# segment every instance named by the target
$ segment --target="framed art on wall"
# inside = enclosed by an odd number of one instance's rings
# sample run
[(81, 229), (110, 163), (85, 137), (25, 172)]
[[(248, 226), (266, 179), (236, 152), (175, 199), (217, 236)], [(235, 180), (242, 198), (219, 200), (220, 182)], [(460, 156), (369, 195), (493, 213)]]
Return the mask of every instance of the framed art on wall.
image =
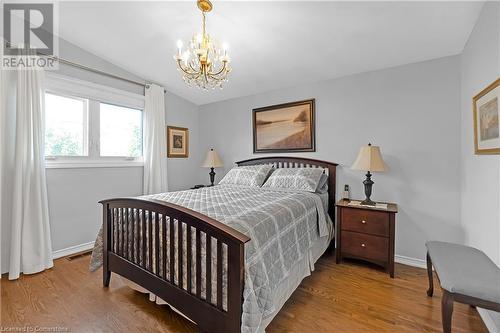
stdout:
[(179, 127), (171, 126), (167, 126), (167, 157), (172, 158), (187, 158), (189, 155), (189, 132), (188, 128)]
[(473, 98), (474, 133), (475, 154), (500, 154), (500, 127), (499, 123), (500, 103), (500, 77)]
[(254, 153), (299, 152), (311, 152), (315, 151), (315, 99), (300, 101), (276, 105), (253, 109), (253, 147)]

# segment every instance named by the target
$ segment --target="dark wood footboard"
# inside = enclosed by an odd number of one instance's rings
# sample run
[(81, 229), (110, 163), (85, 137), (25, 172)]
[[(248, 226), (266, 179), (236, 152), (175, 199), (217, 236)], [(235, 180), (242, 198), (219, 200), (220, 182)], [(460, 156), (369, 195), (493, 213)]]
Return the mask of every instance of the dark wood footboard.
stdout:
[(103, 286), (109, 286), (111, 272), (115, 272), (147, 289), (173, 306), (195, 322), (203, 332), (240, 332), (243, 298), (244, 276), (244, 244), (250, 240), (247, 236), (211, 218), (186, 208), (161, 201), (133, 198), (119, 198), (101, 201), (103, 205)]

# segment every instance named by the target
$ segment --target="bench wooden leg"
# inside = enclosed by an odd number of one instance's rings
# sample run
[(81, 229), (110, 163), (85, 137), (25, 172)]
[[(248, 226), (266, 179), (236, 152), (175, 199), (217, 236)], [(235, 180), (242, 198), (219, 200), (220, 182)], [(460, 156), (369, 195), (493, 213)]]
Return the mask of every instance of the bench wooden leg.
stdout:
[(434, 288), (433, 287), (433, 277), (432, 266), (432, 262), (430, 257), (428, 253), (427, 254), (427, 268), (429, 283), (429, 288), (427, 291), (427, 295), (430, 297), (434, 296), (433, 295)]
[(452, 319), (453, 305), (453, 301), (454, 303), (453, 297), (448, 291), (444, 290), (443, 289), (443, 294), (441, 302), (442, 319), (443, 333), (451, 333)]

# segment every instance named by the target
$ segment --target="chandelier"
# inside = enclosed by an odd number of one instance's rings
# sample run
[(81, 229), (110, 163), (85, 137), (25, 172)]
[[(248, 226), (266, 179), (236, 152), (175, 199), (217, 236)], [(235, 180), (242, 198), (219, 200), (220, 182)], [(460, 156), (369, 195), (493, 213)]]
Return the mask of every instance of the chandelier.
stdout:
[(206, 32), (206, 21), (205, 14), (211, 11), (213, 7), (209, 0), (198, 0), (197, 5), (202, 13), (202, 33), (194, 35), (187, 45), (187, 49), (183, 51), (183, 43), (180, 39), (177, 43), (178, 53), (173, 57), (177, 63), (178, 69), (182, 73), (184, 81), (191, 87), (194, 86), (206, 90), (218, 87), (222, 89), (223, 83), (227, 81), (227, 76), (231, 70), (229, 65), (230, 61), (227, 50), (227, 45), (225, 44), (220, 48), (218, 43)]

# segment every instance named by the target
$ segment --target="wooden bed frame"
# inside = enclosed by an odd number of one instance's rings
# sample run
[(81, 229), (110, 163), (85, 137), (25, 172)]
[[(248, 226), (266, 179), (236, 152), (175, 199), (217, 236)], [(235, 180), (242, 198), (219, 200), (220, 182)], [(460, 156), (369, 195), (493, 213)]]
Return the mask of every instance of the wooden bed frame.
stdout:
[[(244, 280), (244, 246), (251, 238), (207, 216), (181, 206), (157, 200), (133, 198), (115, 198), (99, 202), (103, 205), (103, 285), (108, 288), (112, 271), (134, 282), (163, 299), (196, 323), (202, 332), (240, 332), (242, 312)], [(328, 169), (329, 181), (329, 215), (334, 222), (336, 175), (336, 163), (297, 157), (263, 157), (235, 162), (239, 166), (272, 164), (277, 168), (307, 167)], [(202, 273), (207, 281), (216, 281), (216, 297), (212, 300), (212, 283), (206, 283), (206, 298), (201, 291)], [(227, 279), (226, 307), (223, 307), (223, 279)], [(202, 244), (206, 247), (206, 251), (212, 253), (202, 258), (201, 251)], [(223, 261), (227, 261), (227, 275), (223, 277)], [(167, 229), (169, 229), (170, 248), (158, 244), (167, 244)], [(175, 274), (175, 268), (180, 272), (185, 272), (187, 279), (183, 282), (183, 274)], [(208, 269), (201, 269), (203, 259)], [(178, 246), (176, 251), (174, 244), (183, 244), (187, 247)], [(194, 244), (195, 254), (191, 251)], [(170, 271), (167, 275), (167, 264)], [(195, 284), (191, 281), (195, 276)], [(201, 239), (206, 239), (204, 245)], [(195, 267), (194, 273), (191, 266)]]

